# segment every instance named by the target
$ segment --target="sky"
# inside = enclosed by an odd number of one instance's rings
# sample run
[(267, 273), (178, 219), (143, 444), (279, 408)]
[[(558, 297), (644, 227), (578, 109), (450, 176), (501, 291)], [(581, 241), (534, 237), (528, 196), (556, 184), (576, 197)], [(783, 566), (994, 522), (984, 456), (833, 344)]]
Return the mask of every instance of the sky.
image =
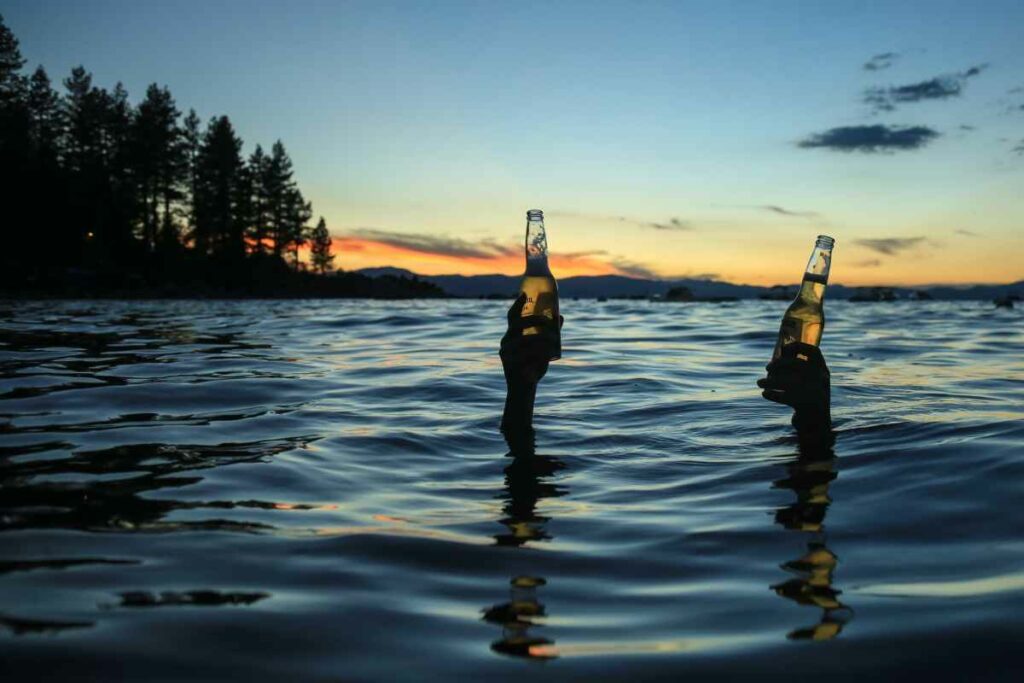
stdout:
[(299, 184), (335, 237), (336, 265), (349, 270), (387, 264), (425, 274), (521, 273), (526, 210), (544, 209), (555, 277), (609, 273), (662, 278), (701, 276), (764, 285), (797, 281), (818, 233), (836, 238), (831, 281), (850, 285), (1006, 282), (1024, 279), (1024, 7), (1022, 2), (569, 2), (320, 2), (3, 0), (0, 13), (18, 37), (29, 68), (41, 63), (57, 83), (77, 64), (84, 64), (101, 86), (123, 82), (135, 102), (152, 82), (169, 87), (182, 111), (194, 108), (203, 119), (227, 113), (250, 150), (281, 138), (293, 159)]

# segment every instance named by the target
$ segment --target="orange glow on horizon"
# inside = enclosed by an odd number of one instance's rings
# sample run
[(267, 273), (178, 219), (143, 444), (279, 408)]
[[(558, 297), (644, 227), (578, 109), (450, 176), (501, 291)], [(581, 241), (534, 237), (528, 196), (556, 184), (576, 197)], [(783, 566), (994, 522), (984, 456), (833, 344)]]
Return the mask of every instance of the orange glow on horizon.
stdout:
[[(335, 256), (334, 266), (351, 272), (365, 268), (389, 266), (406, 269), (421, 275), (442, 275), (453, 274), (472, 275), (493, 274), (520, 275), (524, 268), (524, 256), (499, 254), (485, 257), (472, 257), (451, 255), (420, 251), (360, 237), (332, 237), (332, 252)], [(548, 260), (556, 277), (568, 277), (580, 275), (590, 275), (625, 274), (613, 264), (592, 255), (568, 255), (552, 254)], [(300, 260), (309, 262), (309, 245), (300, 248)]]
[[(497, 248), (494, 254), (480, 257), (447, 254), (401, 246), (369, 238), (350, 236), (336, 237), (332, 238), (333, 267), (349, 272), (367, 268), (390, 267), (401, 268), (420, 275), (520, 275), (524, 268), (524, 257), (513, 248)], [(874, 286), (919, 287), (941, 284), (1004, 284), (1022, 280), (1022, 275), (1013, 264), (1004, 260), (978, 260), (969, 267), (964, 267), (958, 254), (923, 259), (916, 255), (913, 271), (902, 268), (908, 259), (890, 258), (892, 267), (879, 268), (862, 260), (870, 254), (852, 244), (851, 255), (835, 262), (831, 283), (854, 287)], [(640, 265), (654, 272), (653, 277), (668, 280), (702, 277), (733, 283), (764, 286), (797, 284), (801, 276), (805, 255), (802, 249), (763, 249), (723, 252), (711, 248), (693, 249), (685, 252), (691, 262), (688, 268), (670, 265), (660, 262), (677, 252), (663, 248), (652, 255), (649, 262), (641, 256)], [(582, 252), (549, 255), (551, 268), (556, 278), (605, 275), (642, 276), (625, 270), (599, 252)], [(309, 264), (310, 251), (308, 243), (299, 250), (300, 261)], [(708, 276), (690, 274), (708, 272)], [(987, 263), (984, 268), (975, 263)]]

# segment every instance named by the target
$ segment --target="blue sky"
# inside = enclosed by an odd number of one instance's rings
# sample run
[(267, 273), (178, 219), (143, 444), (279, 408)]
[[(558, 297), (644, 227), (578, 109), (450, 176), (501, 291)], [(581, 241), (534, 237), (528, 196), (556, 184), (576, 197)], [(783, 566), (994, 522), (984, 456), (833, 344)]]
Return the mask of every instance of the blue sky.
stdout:
[[(445, 245), (518, 242), (526, 208), (546, 209), (553, 250), (586, 255), (590, 267), (661, 275), (706, 274), (760, 283), (793, 280), (818, 231), (837, 237), (835, 279), (860, 284), (1019, 279), (1024, 277), (1024, 155), (1013, 150), (1024, 141), (1024, 90), (1023, 3), (647, 2), (616, 3), (372, 2), (72, 2), (7, 0), (2, 12), (32, 66), (41, 62), (57, 82), (76, 64), (85, 64), (102, 86), (122, 81), (135, 98), (152, 82), (168, 85), (183, 110), (193, 106), (203, 118), (228, 113), (250, 148), (282, 138), (295, 161), (298, 180), (334, 233), (357, 250), (340, 260), (344, 267), (372, 265), (386, 258), (425, 272), (509, 269), (511, 264), (446, 260)], [(917, 148), (800, 147), (798, 143), (839, 127), (932, 130)], [(416, 253), (372, 249), (371, 234), (418, 238)], [(864, 98), (868, 88), (878, 88), (893, 110), (881, 110)], [(939, 79), (940, 92), (886, 90)], [(874, 70), (863, 68), (872, 56), (895, 52)], [(847, 141), (842, 130), (824, 141)], [(436, 255), (423, 248), (436, 239)]]

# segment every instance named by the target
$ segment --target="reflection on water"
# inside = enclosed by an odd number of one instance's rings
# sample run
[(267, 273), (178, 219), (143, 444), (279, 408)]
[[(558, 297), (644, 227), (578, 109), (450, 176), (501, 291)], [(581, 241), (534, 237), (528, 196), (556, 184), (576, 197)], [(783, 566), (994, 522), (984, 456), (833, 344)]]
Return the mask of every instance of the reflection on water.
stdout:
[[(507, 457), (512, 458), (505, 470), (503, 516), (499, 521), (508, 531), (494, 535), (497, 545), (517, 548), (532, 542), (551, 540), (545, 526), (551, 518), (538, 514), (536, 507), (541, 500), (566, 495), (568, 491), (550, 481), (551, 477), (564, 468), (564, 464), (555, 457), (534, 453), (532, 448), (520, 451), (514, 448)], [(548, 583), (543, 577), (520, 575), (511, 577), (508, 601), (491, 606), (483, 611), (483, 620), (502, 627), (502, 638), (490, 644), (493, 651), (507, 655), (545, 659), (553, 657), (549, 649), (554, 641), (535, 634), (547, 615), (544, 604), (540, 601), (539, 589)]]
[(838, 477), (835, 471), (836, 457), (833, 450), (834, 435), (830, 430), (826, 433), (803, 433), (798, 437), (799, 455), (786, 467), (790, 476), (774, 482), (773, 487), (794, 491), (797, 501), (776, 511), (775, 521), (787, 529), (807, 535), (806, 553), (781, 565), (795, 577), (771, 587), (778, 595), (803, 605), (819, 608), (821, 612), (820, 621), (815, 625), (789, 631), (788, 638), (795, 639), (826, 640), (837, 637), (852, 616), (852, 610), (841, 602), (839, 596), (843, 592), (833, 587), (833, 575), (839, 563), (838, 557), (828, 548), (825, 517), (832, 500), (829, 496), (829, 486)]
[(535, 415), (544, 454), (506, 458), (497, 426), (506, 389), (496, 353), (508, 303), (462, 300), (422, 302), (36, 302), (0, 304), (0, 647), (4, 680), (63, 680), (71, 670), (85, 680), (367, 680), (543, 677), (592, 680), (780, 677), (811, 669), (825, 676), (975, 674), (959, 653), (972, 652), (996, 679), (1019, 648), (1024, 519), (1017, 515), (1024, 469), (1024, 334), (1020, 309), (994, 311), (972, 303), (831, 304), (824, 348), (832, 374), (837, 448), (803, 440), (794, 448), (786, 410), (762, 400), (754, 384), (773, 345), (780, 309), (772, 302), (708, 305), (567, 301), (563, 356), (542, 383)]

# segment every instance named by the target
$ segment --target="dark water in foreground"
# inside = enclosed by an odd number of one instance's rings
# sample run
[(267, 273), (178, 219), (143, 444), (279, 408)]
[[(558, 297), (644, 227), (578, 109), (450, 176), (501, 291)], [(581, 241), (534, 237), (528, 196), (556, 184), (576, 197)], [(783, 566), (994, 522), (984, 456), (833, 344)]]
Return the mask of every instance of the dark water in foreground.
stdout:
[(645, 679), (718, 673), (792, 678), (929, 672), (938, 678), (1014, 679), (1024, 635), (1024, 339), (1021, 311), (998, 311), (983, 303), (831, 304), (823, 347), (833, 372), (834, 452), (801, 452), (784, 408), (762, 401), (753, 385), (770, 353), (784, 302), (719, 305), (564, 302), (563, 360), (553, 365), (537, 400), (538, 456), (532, 467), (513, 467), (496, 427), (505, 391), (496, 352), (505, 306), (491, 302), (328, 302), (0, 304), (0, 673), (42, 680), (139, 680)]

